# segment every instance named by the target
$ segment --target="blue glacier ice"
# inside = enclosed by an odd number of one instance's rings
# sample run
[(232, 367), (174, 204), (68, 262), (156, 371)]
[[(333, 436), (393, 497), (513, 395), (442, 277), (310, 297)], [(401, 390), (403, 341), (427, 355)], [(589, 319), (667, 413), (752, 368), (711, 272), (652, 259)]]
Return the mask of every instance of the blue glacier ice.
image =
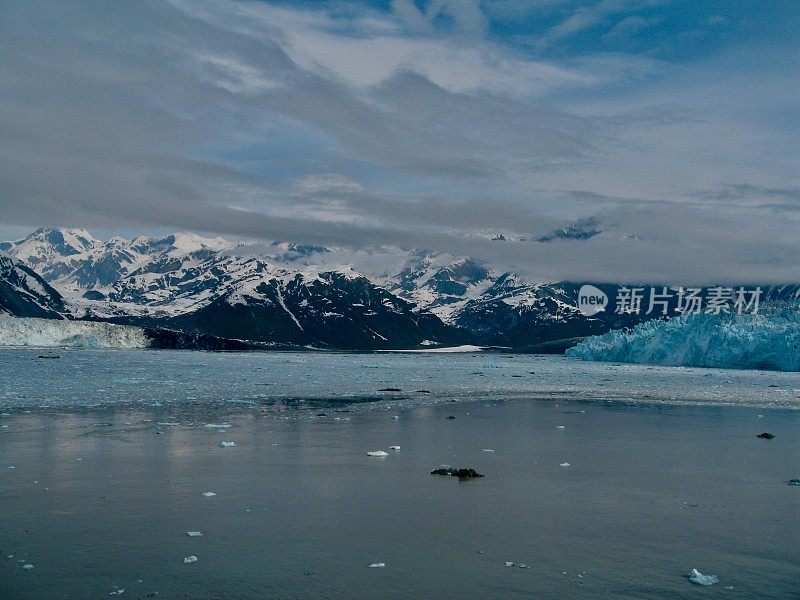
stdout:
[(793, 303), (763, 308), (759, 314), (721, 314), (696, 314), (664, 320), (655, 320), (643, 323), (629, 330), (617, 330), (598, 336), (588, 338), (566, 352), (567, 356), (584, 360), (677, 366), (800, 371), (800, 304)]

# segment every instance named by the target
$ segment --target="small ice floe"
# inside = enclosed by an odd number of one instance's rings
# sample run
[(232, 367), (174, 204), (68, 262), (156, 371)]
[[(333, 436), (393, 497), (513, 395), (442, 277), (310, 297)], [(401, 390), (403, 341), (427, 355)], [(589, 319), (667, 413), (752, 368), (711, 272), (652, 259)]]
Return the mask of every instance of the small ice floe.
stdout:
[(708, 586), (718, 583), (719, 581), (718, 577), (714, 575), (704, 575), (700, 573), (697, 569), (692, 569), (691, 573), (689, 573), (688, 578), (689, 581), (694, 584)]
[(23, 570), (30, 570), (34, 568), (34, 565), (27, 563), (29, 564), (24, 564), (22, 567)]
[(492, 453), (496, 451), (494, 449), (484, 448), (481, 450), (484, 452), (488, 452)]
[(376, 562), (378, 563), (373, 563), (369, 565), (369, 568), (382, 568), (386, 567), (386, 564), (382, 562)]
[(180, 423), (178, 422), (157, 422), (156, 424), (159, 426), (180, 426)]
[(199, 537), (203, 536), (203, 533), (199, 531), (188, 531), (187, 534), (190, 537)]
[(110, 591), (110, 595), (120, 595), (124, 594), (125, 590), (126, 589), (120, 588), (119, 588), (115, 590), (111, 592)]
[(224, 441), (219, 444), (219, 447), (224, 448), (230, 447), (234, 447), (236, 446), (235, 442), (231, 441)]
[(515, 567), (525, 569), (530, 569), (531, 567), (523, 563), (519, 563), (511, 561), (507, 561), (504, 563), (506, 568), (507, 567)]
[(14, 466), (8, 466), (7, 468), (13, 470), (17, 468)]
[(561, 425), (560, 425), (555, 428), (560, 429), (562, 430), (565, 429), (565, 426)]
[(216, 493), (212, 492), (208, 491), (210, 492), (204, 492), (202, 495), (205, 497), (212, 497), (216, 496)]
[(570, 463), (566, 462), (562, 463), (560, 463), (561, 468), (562, 467), (566, 467), (570, 466)]
[(232, 427), (230, 426), (232, 425), (228, 424), (223, 423), (225, 424), (207, 424), (206, 423), (205, 428), (212, 429), (226, 429)]
[(396, 451), (398, 451), (402, 448), (398, 445), (393, 445), (395, 446), (390, 446), (390, 449)]
[(186, 564), (190, 563), (197, 562), (198, 558), (194, 555), (190, 555), (190, 556), (184, 558), (183, 561)]
[(377, 450), (379, 451), (370, 451), (366, 452), (366, 455), (372, 457), (383, 457), (388, 456), (388, 453), (382, 450)]
[(391, 418), (395, 420), (399, 419), (399, 416), (397, 415), (392, 415)]

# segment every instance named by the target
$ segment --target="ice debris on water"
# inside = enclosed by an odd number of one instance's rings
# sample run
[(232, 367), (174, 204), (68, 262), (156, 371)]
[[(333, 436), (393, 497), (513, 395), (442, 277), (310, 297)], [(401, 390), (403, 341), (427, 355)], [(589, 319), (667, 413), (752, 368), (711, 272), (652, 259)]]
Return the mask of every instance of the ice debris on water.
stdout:
[(566, 462), (562, 463), (560, 463), (561, 468), (562, 467), (566, 467), (570, 466), (570, 463)]
[(188, 531), (187, 534), (190, 537), (199, 537), (203, 536), (203, 533), (199, 531)]
[(383, 457), (388, 456), (388, 453), (382, 450), (377, 450), (379, 451), (370, 451), (366, 452), (366, 455), (372, 457)]
[(207, 424), (206, 423), (205, 428), (212, 429), (226, 429), (231, 427), (231, 425), (229, 424)]
[(488, 452), (492, 453), (496, 451), (493, 449), (483, 448), (482, 451), (484, 452)]
[(192, 555), (189, 556), (184, 558), (183, 561), (185, 563), (192, 563), (197, 561), (198, 560), (196, 556)]
[(33, 565), (28, 563), (29, 564), (24, 564), (22, 567), (23, 570), (30, 570), (34, 568), (34, 566)]
[(511, 561), (506, 561), (505, 563), (505, 567), (515, 567), (525, 569), (530, 569), (531, 567), (523, 563), (519, 563)]
[(714, 575), (704, 575), (696, 569), (692, 569), (691, 573), (688, 576), (688, 580), (692, 583), (699, 585), (709, 586), (718, 583), (719, 581), (718, 577)]
[(219, 444), (220, 448), (235, 447), (235, 442), (231, 441), (224, 441)]
[(387, 565), (385, 563), (381, 562), (376, 562), (378, 563), (373, 563), (369, 565), (369, 568), (383, 568)]
[(399, 451), (401, 449), (399, 445), (393, 445), (395, 446), (390, 446), (390, 449), (395, 451)]
[(126, 590), (122, 588), (118, 588), (117, 590), (110, 592), (110, 595), (122, 595), (125, 591)]
[(560, 425), (555, 428), (560, 429), (562, 430), (565, 429), (565, 426), (561, 425)]
[(787, 482), (787, 485), (794, 486), (800, 486), (800, 478), (796, 479), (792, 479)]
[(204, 492), (202, 495), (205, 497), (211, 497), (216, 496), (216, 493), (212, 492)]

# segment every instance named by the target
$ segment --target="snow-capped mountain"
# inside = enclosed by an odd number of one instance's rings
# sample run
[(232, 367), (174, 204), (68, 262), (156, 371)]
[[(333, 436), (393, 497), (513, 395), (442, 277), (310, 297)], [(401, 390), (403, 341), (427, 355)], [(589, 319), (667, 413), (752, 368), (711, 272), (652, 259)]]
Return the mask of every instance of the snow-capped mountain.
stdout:
[(37, 274), (33, 270), (10, 257), (0, 254), (0, 314), (6, 314), (25, 317), (37, 317), (51, 319), (62, 319), (66, 309), (60, 295)]
[(82, 318), (94, 318), (172, 328), (224, 337), (288, 344), (357, 349), (414, 347), (427, 344), (436, 345), (463, 342), (466, 335), (444, 324), (436, 316), (378, 286), (348, 266), (313, 265), (309, 257), (330, 252), (322, 247), (283, 243), (271, 244), (252, 257), (253, 248), (242, 249), (219, 238), (210, 239), (188, 234), (176, 234), (161, 238), (112, 239), (104, 243), (87, 235), (81, 248), (61, 243), (66, 236), (55, 230), (38, 230), (25, 239), (2, 245), (8, 255), (40, 258), (35, 263), (35, 269), (61, 291), (72, 314)]
[[(170, 328), (197, 334), (281, 344), (350, 349), (401, 348), (466, 343), (540, 349), (544, 343), (560, 349), (582, 337), (633, 325), (656, 316), (617, 314), (612, 310), (590, 317), (580, 314), (576, 300), (580, 284), (531, 282), (516, 274), (491, 270), (474, 259), (418, 250), (387, 248), (358, 251), (282, 242), (237, 244), (187, 233), (151, 238), (97, 240), (83, 229), (39, 229), (21, 241), (0, 243), (0, 250), (32, 267), (27, 278), (38, 274), (52, 286), (49, 293), (40, 278), (30, 280), (29, 288), (42, 288), (53, 313), (158, 328)], [(774, 286), (765, 290), (764, 300), (783, 300), (798, 297), (799, 286)], [(613, 300), (621, 286), (597, 284)], [(668, 314), (676, 313), (673, 301)]]

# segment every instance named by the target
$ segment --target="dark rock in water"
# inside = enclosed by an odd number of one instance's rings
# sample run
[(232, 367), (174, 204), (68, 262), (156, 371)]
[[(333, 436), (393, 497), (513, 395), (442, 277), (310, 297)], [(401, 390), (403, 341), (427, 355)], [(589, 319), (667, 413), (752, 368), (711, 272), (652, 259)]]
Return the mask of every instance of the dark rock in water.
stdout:
[(57, 355), (39, 355), (38, 358), (41, 359), (58, 359), (61, 357)]
[(319, 412), (314, 416), (319, 417), (327, 417), (327, 414), (323, 412)]
[(416, 393), (421, 394), (430, 394), (430, 391), (428, 390), (424, 390), (424, 389), (422, 390), (416, 390), (415, 394)]
[(775, 436), (772, 434), (765, 432), (760, 434), (759, 433), (756, 437), (758, 438), (765, 439), (773, 439)]
[(451, 415), (446, 418), (449, 420), (454, 420), (455, 418), (456, 417)]
[(450, 467), (441, 467), (431, 471), (431, 474), (437, 475), (458, 477), (460, 479), (467, 479), (484, 477), (483, 475), (478, 473), (473, 468), (463, 468), (457, 469)]
[(780, 387), (780, 386), (773, 384), (771, 384), (767, 387), (772, 388), (776, 388)]
[(800, 486), (800, 478), (798, 479), (792, 479), (787, 482), (787, 485), (794, 486)]
[(387, 387), (388, 388), (384, 388), (377, 390), (380, 392), (399, 392), (403, 391), (399, 388)]

